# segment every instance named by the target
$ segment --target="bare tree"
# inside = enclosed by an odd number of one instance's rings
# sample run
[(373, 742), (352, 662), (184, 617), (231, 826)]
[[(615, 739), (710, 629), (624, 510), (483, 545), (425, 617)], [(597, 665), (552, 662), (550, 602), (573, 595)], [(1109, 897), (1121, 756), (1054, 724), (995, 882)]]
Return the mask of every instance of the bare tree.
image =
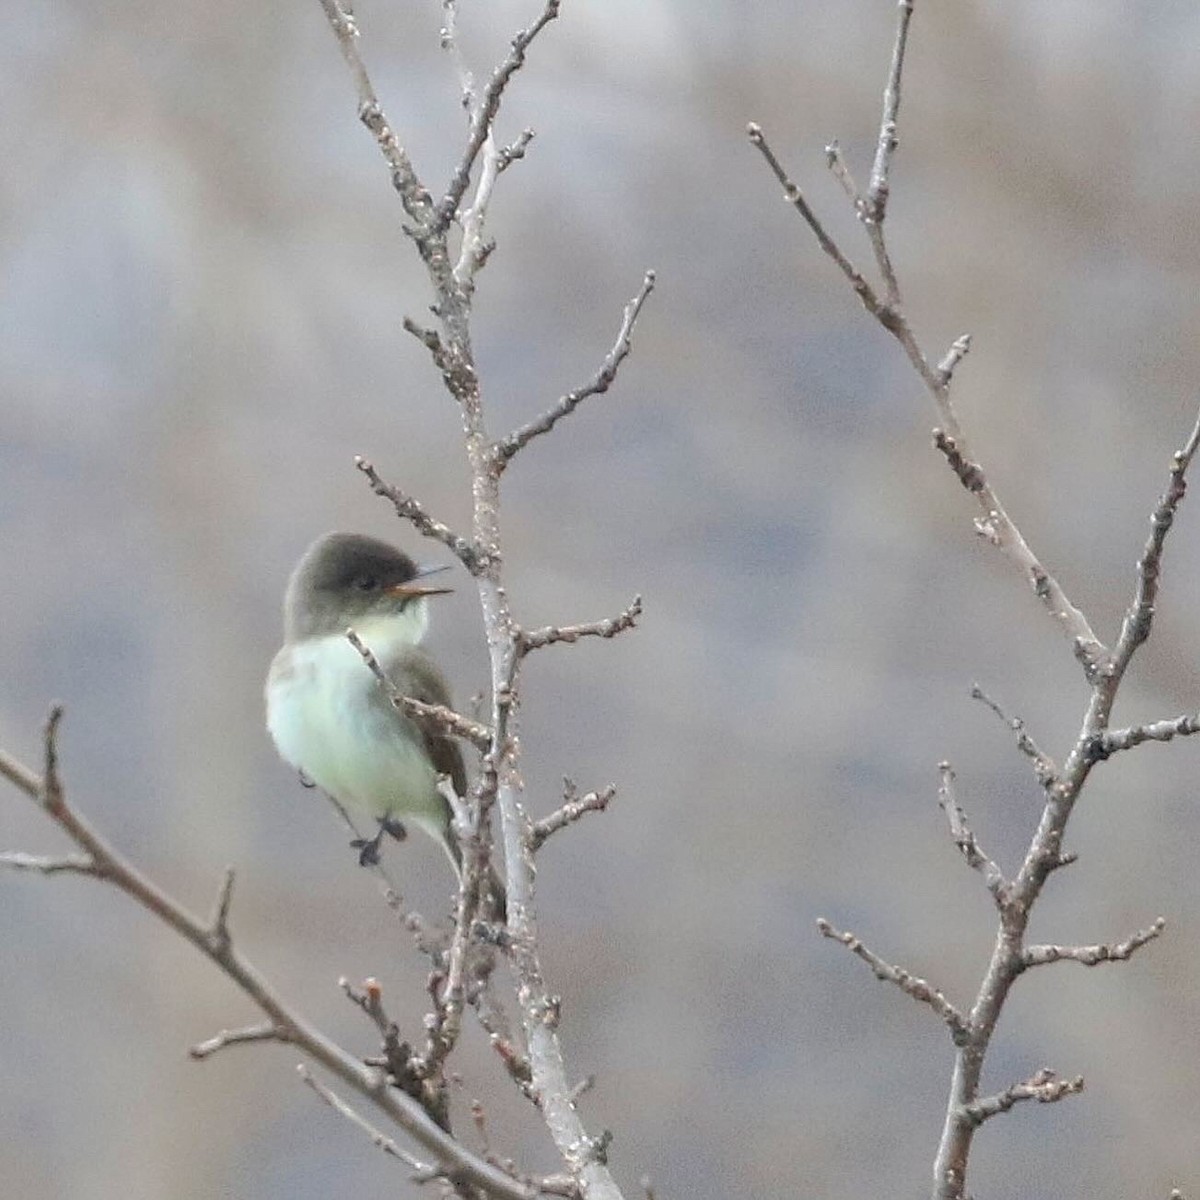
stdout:
[[(458, 533), (431, 516), (418, 500), (385, 481), (368, 460), (356, 461), (374, 492), (392, 503), (398, 516), (454, 553), (477, 585), (490, 662), (490, 700), (486, 722), (399, 694), (352, 630), (348, 635), (399, 710), (473, 746), (479, 757), (478, 781), (456, 815), (465, 867), (448, 940), (409, 917), (418, 944), (433, 960), (426, 1042), (415, 1048), (402, 1040), (375, 980), (341, 987), (380, 1031), (382, 1054), (361, 1061), (317, 1028), (270, 984), (236, 946), (229, 922), (235, 872), (226, 871), (208, 920), (198, 919), (111, 846), (68, 801), (59, 768), (58, 734), (62, 710), (55, 707), (46, 726), (40, 772), (0, 751), (0, 772), (70, 836), (80, 853), (50, 858), (15, 851), (1, 856), (2, 864), (18, 870), (87, 875), (120, 888), (206, 955), (263, 1011), (265, 1021), (219, 1033), (191, 1048), (197, 1060), (234, 1045), (277, 1041), (294, 1045), (411, 1138), (420, 1154), (409, 1152), (301, 1065), (302, 1078), (321, 1098), (367, 1132), (377, 1146), (406, 1165), (416, 1181), (443, 1181), (461, 1196), (484, 1194), (518, 1200), (549, 1194), (612, 1200), (620, 1195), (606, 1164), (607, 1134), (589, 1134), (576, 1108), (581, 1086), (571, 1081), (558, 1037), (560, 1002), (548, 984), (541, 961), (535, 889), (535, 854), (550, 836), (612, 800), (612, 786), (581, 795), (568, 780), (561, 807), (536, 820), (524, 804), (518, 729), (522, 662), (533, 651), (587, 637), (610, 638), (634, 626), (641, 612), (640, 597), (614, 617), (581, 624), (526, 628), (515, 618), (505, 586), (500, 516), (502, 475), (518, 454), (590, 398), (608, 390), (629, 353), (635, 324), (655, 282), (650, 271), (625, 309), (615, 341), (596, 374), (523, 425), (497, 438), (487, 427), (482, 387), (471, 344), (472, 303), (477, 279), (495, 245), (486, 232), (488, 210), (499, 175), (524, 155), (534, 132), (527, 128), (507, 145), (497, 139), (495, 125), (506, 90), (536, 38), (559, 14), (559, 0), (548, 0), (485, 83), (478, 87), (457, 46), (455, 0), (443, 0), (442, 43), (457, 67), (468, 128), (460, 159), (439, 198), (423, 183), (398, 133), (384, 112), (358, 48), (359, 29), (345, 0), (320, 0), (356, 87), (359, 118), (377, 143), (408, 221), (404, 229), (429, 272), (436, 325), (428, 328), (406, 318), (404, 327), (425, 345), (460, 411), (471, 478), (472, 521), (469, 533)], [(447, 1067), (468, 1005), (472, 1006), (516, 1087), (541, 1115), (562, 1159), (562, 1173), (539, 1178), (471, 1150), (450, 1130)], [(493, 848), (493, 814), (506, 876), (507, 925), (498, 932), (485, 917), (482, 886)], [(514, 1032), (493, 982), (498, 955), (509, 967), (521, 1030)]]
[(837, 142), (826, 146), (826, 163), (865, 230), (881, 283), (870, 282), (830, 233), (782, 165), (758, 124), (749, 124), (747, 134), (822, 249), (833, 260), (868, 313), (897, 340), (934, 401), (939, 422), (932, 435), (934, 445), (979, 508), (975, 530), (1011, 562), (1068, 639), (1091, 690), (1077, 736), (1060, 763), (1043, 751), (1018, 717), (1009, 718), (978, 686), (972, 692), (1009, 727), (1043, 797), (1042, 814), (1018, 869), (1011, 877), (979, 845), (955, 792), (955, 774), (949, 762), (939, 763), (938, 801), (947, 818), (951, 839), (969, 866), (978, 872), (997, 910), (998, 923), (991, 957), (969, 1008), (953, 1003), (941, 990), (875, 954), (853, 933), (840, 931), (822, 917), (817, 923), (821, 934), (844, 945), (884, 981), (931, 1008), (946, 1025), (956, 1051), (943, 1129), (933, 1166), (933, 1200), (964, 1200), (974, 1134), (987, 1120), (1028, 1099), (1050, 1104), (1083, 1090), (1083, 1077), (1062, 1078), (1047, 1067), (993, 1095), (981, 1094), (981, 1075), (997, 1025), (1014, 983), (1029, 969), (1064, 961), (1087, 965), (1124, 961), (1164, 931), (1161, 916), (1123, 941), (1090, 945), (1031, 945), (1025, 940), (1031, 914), (1050, 876), (1076, 859), (1063, 845), (1069, 820), (1094, 767), (1114, 754), (1148, 741), (1166, 741), (1200, 731), (1200, 716), (1186, 715), (1129, 728), (1111, 728), (1111, 713), (1131, 661), (1149, 636), (1154, 615), (1164, 545), (1185, 492), (1186, 475), (1200, 442), (1200, 416), (1170, 465), (1167, 486), (1150, 516), (1150, 533), (1138, 562), (1132, 597), (1116, 639), (1107, 645), (1037, 556), (1006, 511), (981, 464), (970, 449), (950, 398), (956, 371), (970, 349), (970, 335), (962, 335), (936, 360), (926, 352), (909, 323), (885, 234), (893, 156), (897, 148), (904, 59), (914, 0), (898, 0), (898, 17), (876, 147), (867, 186), (860, 189)]

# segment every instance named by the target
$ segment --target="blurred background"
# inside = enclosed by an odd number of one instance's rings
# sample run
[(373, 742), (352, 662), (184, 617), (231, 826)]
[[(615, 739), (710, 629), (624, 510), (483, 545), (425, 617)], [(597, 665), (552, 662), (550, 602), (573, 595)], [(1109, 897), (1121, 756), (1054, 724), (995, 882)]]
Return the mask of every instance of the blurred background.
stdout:
[[(660, 275), (617, 387), (525, 452), (507, 478), (504, 515), (511, 598), (527, 623), (594, 619), (644, 594), (647, 615), (633, 635), (539, 654), (526, 674), (524, 744), (530, 804), (540, 813), (558, 804), (561, 776), (620, 787), (615, 806), (548, 845), (539, 876), (547, 972), (564, 999), (563, 1039), (572, 1070), (598, 1078), (582, 1106), (591, 1129), (612, 1128), (616, 1176), (631, 1190), (647, 1172), (663, 1197), (926, 1195), (953, 1054), (940, 1023), (814, 931), (821, 914), (967, 1003), (992, 945), (991, 899), (952, 848), (936, 803), (936, 762), (951, 759), (980, 840), (1011, 872), (1040, 812), (1038, 790), (1008, 731), (968, 694), (978, 680), (1060, 758), (1075, 738), (1087, 691), (1067, 643), (1008, 564), (972, 534), (973, 507), (930, 444), (933, 409), (896, 345), (863, 314), (744, 138), (753, 118), (863, 266), (867, 248), (821, 154), (835, 135), (865, 180), (894, 25), (891, 2), (569, 0), (507, 95), (499, 131), (538, 130), (527, 159), (503, 177), (490, 217), (498, 248), (481, 280), (474, 331), (492, 428), (499, 434), (593, 375), (647, 266)], [(67, 704), (61, 749), (71, 797), (126, 853), (203, 911), (227, 862), (240, 868), (233, 924), (242, 947), (293, 1002), (360, 1054), (376, 1040), (335, 980), (377, 975), (406, 1033), (419, 1033), (425, 968), (326, 806), (277, 761), (262, 725), (261, 680), (280, 639), (279, 603), (288, 570), (312, 537), (331, 528), (371, 531), (436, 560), (354, 471), (357, 452), (447, 520), (466, 527), (469, 501), (457, 416), (422, 348), (399, 327), (431, 299), (375, 145), (357, 123), (351, 82), (316, 3), (6, 3), (0, 57), (0, 745), (34, 763), (48, 702)], [(1200, 15), (1193, 4), (928, 0), (914, 21), (889, 224), (912, 322), (934, 355), (965, 330), (976, 338), (956, 393), (974, 447), (1028, 539), (1106, 639), (1114, 634), (1168, 463), (1194, 418), (1200, 369)], [(0, 877), (0, 1150), (6, 1191), (33, 1200), (415, 1196), (401, 1169), (300, 1086), (287, 1048), (236, 1049), (192, 1065), (187, 1045), (255, 1015), (230, 983), (118, 893), (84, 880)], [(1070, 829), (1079, 864), (1053, 880), (1033, 922), (1037, 941), (1116, 941), (1165, 914), (1169, 933), (1125, 966), (1039, 970), (1016, 988), (986, 1072), (995, 1091), (1045, 1065), (1088, 1078), (1083, 1097), (998, 1118), (977, 1139), (970, 1187), (977, 1196), (1165, 1197), (1170, 1186), (1200, 1192), (1200, 890), (1199, 739), (1124, 754), (1096, 772)], [(463, 142), (455, 73), (438, 47), (440, 4), (362, 2), (363, 53), (425, 180), (443, 186)], [(1170, 544), (1156, 632), (1127, 680), (1118, 724), (1200, 709), (1200, 509), (1186, 503)], [(486, 1100), (495, 1148), (536, 1169), (556, 1165), (549, 1138), (473, 1030), (460, 1060), (465, 1096)], [(463, 702), (487, 680), (476, 601), (462, 574), (431, 635)], [(462, 44), (483, 75), (538, 4), (462, 0)], [(411, 903), (433, 918), (448, 912), (450, 880), (440, 854), (420, 838), (390, 853)], [(0, 845), (46, 853), (66, 848), (24, 797), (3, 789)]]

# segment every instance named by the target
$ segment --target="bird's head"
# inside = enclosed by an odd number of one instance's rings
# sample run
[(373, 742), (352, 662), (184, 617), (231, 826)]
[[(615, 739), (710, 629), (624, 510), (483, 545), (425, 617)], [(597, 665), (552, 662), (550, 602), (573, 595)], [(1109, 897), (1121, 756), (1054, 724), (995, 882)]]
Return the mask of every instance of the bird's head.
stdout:
[(349, 626), (363, 632), (385, 624), (389, 639), (418, 644), (428, 626), (427, 597), (452, 592), (451, 588), (429, 584), (428, 577), (444, 567), (420, 567), (407, 555), (384, 541), (363, 535), (331, 532), (315, 541), (304, 554), (290, 578), (284, 602), (285, 635), (289, 641), (344, 633)]

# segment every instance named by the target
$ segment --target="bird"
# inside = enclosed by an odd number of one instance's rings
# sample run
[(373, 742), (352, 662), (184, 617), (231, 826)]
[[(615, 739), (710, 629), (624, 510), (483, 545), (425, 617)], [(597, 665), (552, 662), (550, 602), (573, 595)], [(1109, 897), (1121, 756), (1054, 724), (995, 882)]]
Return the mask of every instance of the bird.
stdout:
[[(302, 781), (322, 789), (349, 813), (356, 813), (374, 823), (375, 835), (352, 842), (364, 867), (378, 863), (384, 834), (403, 839), (408, 822), (442, 845), (461, 883), (462, 854), (453, 830), (451, 806), (439, 788), (439, 777), (447, 777), (457, 796), (466, 796), (467, 774), (459, 744), (444, 733), (420, 726), (394, 707), (387, 692), (346, 635), (351, 627), (374, 655), (384, 674), (404, 696), (429, 704), (451, 706), (450, 690), (442, 671), (421, 645), (429, 624), (429, 599), (453, 590), (427, 581), (440, 567), (419, 567), (412, 558), (387, 542), (357, 533), (333, 532), (311, 543), (291, 573), (283, 603), (284, 644), (271, 662), (265, 689), (267, 728), (281, 758), (300, 773)], [(504, 896), (493, 873), (491, 889), (498, 898)]]

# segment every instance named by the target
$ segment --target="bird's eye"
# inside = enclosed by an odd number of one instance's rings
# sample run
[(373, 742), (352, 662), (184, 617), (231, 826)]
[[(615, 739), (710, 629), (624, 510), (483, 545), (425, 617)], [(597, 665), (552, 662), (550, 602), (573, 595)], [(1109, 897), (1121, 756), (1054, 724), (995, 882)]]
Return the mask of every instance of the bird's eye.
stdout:
[(368, 592), (376, 590), (379, 585), (378, 581), (374, 576), (368, 575), (364, 575), (358, 577), (355, 581), (355, 586), (361, 591)]

